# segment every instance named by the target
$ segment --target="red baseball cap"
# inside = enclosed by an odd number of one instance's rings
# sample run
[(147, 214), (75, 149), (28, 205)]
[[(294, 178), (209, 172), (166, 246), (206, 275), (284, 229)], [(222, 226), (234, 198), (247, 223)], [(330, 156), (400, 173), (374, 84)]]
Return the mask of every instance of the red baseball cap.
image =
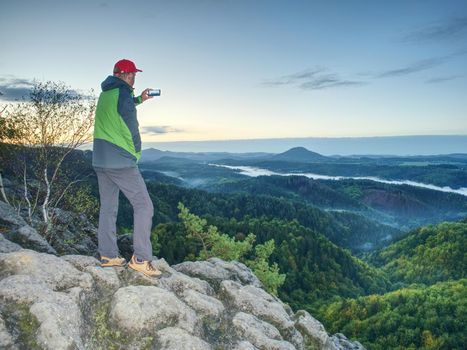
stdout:
[(115, 64), (114, 69), (114, 73), (131, 73), (142, 72), (142, 70), (136, 68), (135, 63), (131, 61), (126, 59), (122, 59)]

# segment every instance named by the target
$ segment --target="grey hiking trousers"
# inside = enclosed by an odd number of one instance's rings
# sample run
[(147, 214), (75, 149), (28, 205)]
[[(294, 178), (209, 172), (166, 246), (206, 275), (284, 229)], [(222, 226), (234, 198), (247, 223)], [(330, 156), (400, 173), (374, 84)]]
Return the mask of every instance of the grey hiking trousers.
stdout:
[(113, 258), (118, 256), (118, 250), (116, 232), (116, 225), (118, 208), (119, 192), (122, 191), (133, 207), (134, 217), (134, 225), (133, 242), (134, 254), (137, 258), (152, 261), (152, 248), (150, 238), (154, 208), (148, 193), (146, 185), (137, 167), (116, 169), (100, 168), (95, 167), (94, 169), (97, 175), (99, 188), (100, 200), (100, 210), (98, 232), (98, 250), (101, 256)]

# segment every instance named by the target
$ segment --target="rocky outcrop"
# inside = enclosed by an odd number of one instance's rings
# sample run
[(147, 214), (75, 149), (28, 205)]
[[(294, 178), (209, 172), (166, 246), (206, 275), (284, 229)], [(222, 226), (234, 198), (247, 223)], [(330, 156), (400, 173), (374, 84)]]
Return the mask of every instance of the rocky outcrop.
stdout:
[[(14, 209), (9, 205), (1, 201), (0, 202), (0, 224), (1, 228), (0, 231), (6, 239), (23, 247), (32, 249), (38, 251), (52, 254), (56, 254), (57, 252), (35, 229), (28, 225), (22, 217), (16, 213)], [(3, 251), (12, 248), (4, 248), (5, 242), (1, 246)]]
[(93, 224), (88, 219), (85, 215), (75, 213), (57, 208), (53, 209), (54, 220), (54, 224), (51, 235), (51, 244), (57, 251), (60, 255), (69, 254), (96, 255), (97, 251), (97, 230)]
[(3, 236), (5, 235), (0, 233), (0, 253), (5, 253), (17, 251), (21, 249), (23, 248), (19, 245), (10, 241)]
[(244, 264), (213, 259), (170, 266), (162, 259), (155, 259), (153, 263), (164, 273), (159, 279), (151, 279), (126, 268), (102, 268), (96, 259), (90, 256), (74, 255), (58, 256), (24, 249), (0, 254), (0, 349), (81, 349), (112, 348), (182, 350), (189, 349), (199, 350), (220, 349), (233, 350), (352, 349), (364, 349), (358, 342), (352, 342), (340, 334), (329, 336), (322, 325), (308, 313), (302, 310), (295, 313), (277, 298), (264, 291), (254, 275)]
[(214, 286), (219, 287), (221, 282), (225, 280), (232, 280), (244, 284), (248, 284), (260, 287), (262, 286), (259, 280), (245, 265), (235, 261), (229, 263), (217, 258), (211, 258), (205, 261), (189, 262), (182, 263), (174, 266), (174, 269), (187, 275), (194, 277), (198, 277), (208, 282)]
[[(85, 215), (74, 213), (57, 208), (52, 210), (53, 221), (54, 223), (47, 235), (47, 241), (39, 232), (44, 229), (44, 224), (36, 213), (32, 218), (32, 223), (28, 224), (24, 219), (13, 207), (0, 200), (0, 233), (11, 242), (18, 244), (22, 248), (58, 255), (72, 254), (97, 255), (97, 230), (89, 221)], [(0, 252), (14, 251), (15, 246), (7, 246), (6, 242), (0, 240)]]

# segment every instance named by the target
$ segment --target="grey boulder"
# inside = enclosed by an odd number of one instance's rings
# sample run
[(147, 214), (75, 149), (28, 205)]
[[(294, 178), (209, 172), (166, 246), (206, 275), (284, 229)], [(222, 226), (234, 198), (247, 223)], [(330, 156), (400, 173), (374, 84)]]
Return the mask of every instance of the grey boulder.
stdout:
[(262, 284), (247, 266), (242, 263), (235, 261), (227, 262), (221, 259), (213, 257), (205, 261), (185, 262), (172, 266), (176, 270), (192, 277), (196, 277), (205, 280), (211, 284), (217, 289), (222, 281), (227, 280), (232, 280), (244, 285), (252, 285), (261, 288)]
[(22, 249), (23, 248), (19, 245), (6, 239), (3, 234), (0, 234), (0, 253), (7, 253), (17, 251)]
[(46, 349), (59, 349), (83, 348), (80, 332), (82, 324), (81, 312), (77, 304), (67, 294), (60, 292), (54, 292), (48, 284), (33, 276), (21, 275), (12, 275), (0, 281), (0, 308), (5, 312), (12, 313), (24, 309), (24, 305), (28, 305), (28, 310), (23, 312), (31, 315), (30, 316), (23, 316), (29, 318), (33, 317), (38, 324), (37, 329), (36, 342)]
[(168, 327), (176, 327), (181, 328), (194, 335), (200, 335), (201, 331), (199, 318), (194, 311), (176, 297), (174, 293), (158, 287), (152, 286), (130, 286), (119, 289), (113, 296), (110, 311), (110, 320), (121, 329), (130, 334), (150, 335), (156, 331)]
[(239, 337), (245, 339), (257, 348), (261, 350), (296, 350), (295, 346), (288, 342), (283, 340), (279, 331), (272, 325), (259, 319), (252, 315), (243, 312), (239, 312), (235, 316), (232, 321), (235, 331)]
[(192, 335), (186, 331), (182, 329), (174, 327), (169, 327), (161, 330), (156, 333), (156, 349), (161, 350), (209, 350), (213, 349), (211, 345), (199, 338)]
[(19, 251), (4, 254), (0, 254), (0, 277), (11, 275), (23, 274), (35, 277), (44, 282), (53, 290), (61, 290), (73, 287), (78, 286), (91, 289), (93, 283), (92, 278), (87, 274), (81, 272), (75, 268), (69, 263), (53, 255), (33, 251), (24, 249)]
[(12, 242), (19, 244), (21, 247), (25, 248), (34, 249), (34, 250), (51, 254), (57, 254), (56, 250), (33, 228), (27, 224), (21, 216), (17, 214), (13, 207), (4, 202), (0, 201), (0, 221), (6, 228), (2, 233), (4, 234), (5, 238)]

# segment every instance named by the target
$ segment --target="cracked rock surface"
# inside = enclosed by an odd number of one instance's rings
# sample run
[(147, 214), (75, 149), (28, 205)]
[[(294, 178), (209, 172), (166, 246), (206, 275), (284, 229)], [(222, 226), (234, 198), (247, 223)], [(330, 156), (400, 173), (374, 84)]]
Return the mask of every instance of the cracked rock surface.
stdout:
[(164, 273), (159, 279), (152, 279), (126, 268), (101, 267), (94, 257), (75, 255), (57, 256), (32, 250), (16, 249), (7, 253), (0, 253), (0, 349), (7, 349), (125, 349), (152, 349), (165, 350), (190, 349), (261, 350), (364, 349), (360, 343), (350, 341), (343, 334), (329, 335), (321, 323), (303, 309), (295, 313), (279, 299), (263, 290), (259, 281), (246, 266), (238, 262), (227, 262), (219, 259), (191, 262), (170, 266), (162, 259), (156, 259), (152, 262)]

